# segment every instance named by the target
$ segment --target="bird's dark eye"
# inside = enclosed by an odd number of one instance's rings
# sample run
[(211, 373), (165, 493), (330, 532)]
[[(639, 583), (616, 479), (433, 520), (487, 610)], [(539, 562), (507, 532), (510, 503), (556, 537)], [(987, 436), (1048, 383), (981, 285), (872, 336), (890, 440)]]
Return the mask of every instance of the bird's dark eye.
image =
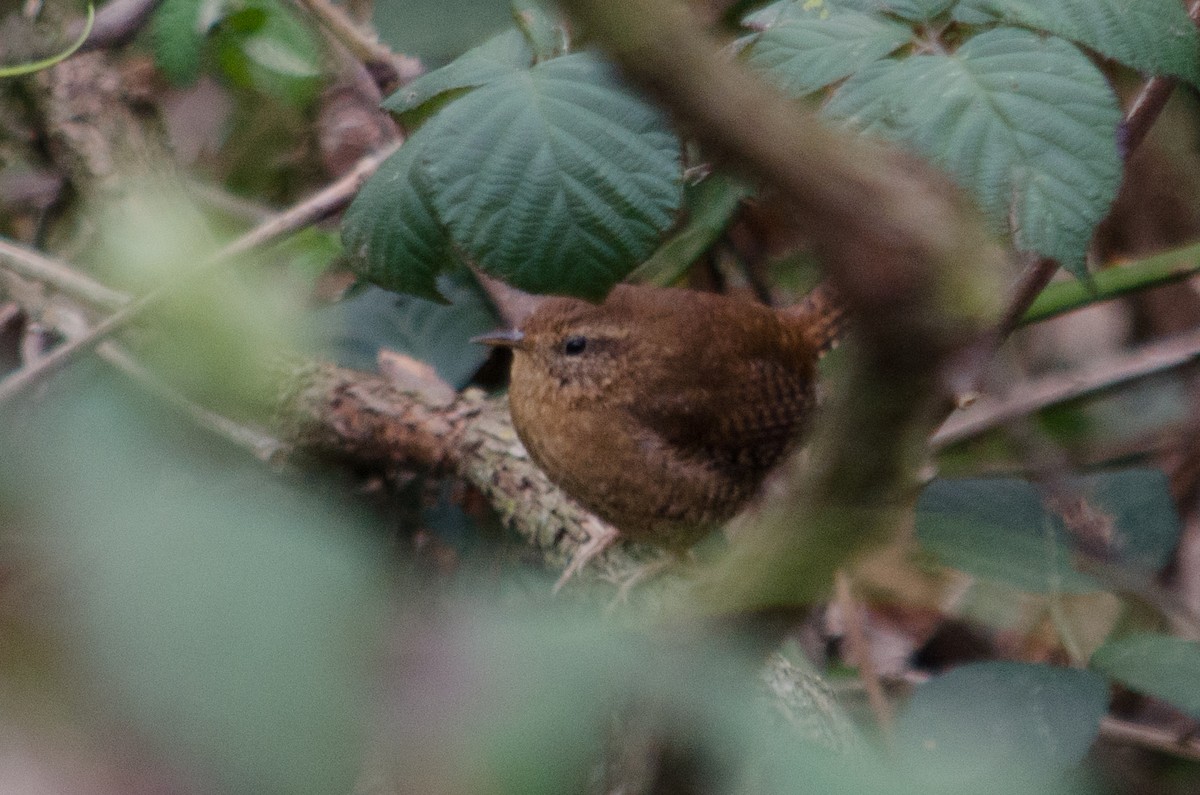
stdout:
[(583, 353), (587, 346), (587, 338), (583, 336), (572, 336), (567, 338), (563, 344), (563, 354), (570, 356), (575, 356)]

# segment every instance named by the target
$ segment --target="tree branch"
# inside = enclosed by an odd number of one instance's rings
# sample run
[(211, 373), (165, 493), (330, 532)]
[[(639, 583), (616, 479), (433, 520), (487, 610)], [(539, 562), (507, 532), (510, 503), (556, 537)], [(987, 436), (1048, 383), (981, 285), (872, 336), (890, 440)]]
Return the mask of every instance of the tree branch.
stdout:
[(82, 354), (93, 349), (99, 342), (133, 322), (150, 310), (204, 276), (224, 268), (237, 257), (321, 220), (349, 203), (361, 186), (380, 164), (398, 148), (398, 143), (365, 158), (345, 176), (298, 204), (273, 216), (203, 260), (183, 277), (141, 296), (95, 326), (87, 333), (56, 348), (36, 363), (18, 370), (0, 383), (0, 406), (20, 395), (35, 384), (56, 372)]

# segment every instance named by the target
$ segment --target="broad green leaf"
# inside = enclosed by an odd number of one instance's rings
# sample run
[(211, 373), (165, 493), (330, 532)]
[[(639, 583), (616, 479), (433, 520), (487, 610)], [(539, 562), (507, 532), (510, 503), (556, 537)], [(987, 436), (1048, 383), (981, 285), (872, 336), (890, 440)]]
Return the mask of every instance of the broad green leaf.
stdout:
[(446, 107), (419, 131), (430, 135), (421, 157), (432, 203), (458, 248), (487, 272), (528, 291), (567, 293), (597, 299), (651, 252), (673, 221), (682, 201), (681, 144), (661, 113), (623, 88), (608, 67), (590, 55), (568, 55), (498, 79), (469, 93)]
[(877, 20), (881, 20), (885, 14), (913, 21), (927, 21), (943, 13), (954, 4), (957, 0), (781, 0), (781, 2), (772, 3), (747, 15), (742, 22), (747, 27), (760, 30), (796, 18), (806, 18), (814, 16), (825, 18), (837, 13), (847, 11), (870, 15)]
[(751, 46), (746, 55), (748, 65), (764, 74), (789, 95), (800, 97), (831, 84), (854, 73), (899, 48), (911, 39), (912, 31), (905, 25), (855, 12), (821, 13), (814, 11), (806, 14), (794, 14), (767, 29)]
[(411, 135), (396, 153), (386, 160), (362, 188), (346, 212), (342, 227), (342, 239), (350, 268), (362, 278), (389, 290), (408, 293), (438, 301), (443, 300), (438, 291), (435, 279), (438, 272), (459, 262), (429, 200), (425, 186), (416, 173), (422, 150), (428, 143), (426, 128)]
[(476, 285), (457, 273), (453, 276), (444, 274), (437, 278), (438, 290), (450, 303), (435, 302), (409, 295), (399, 295), (377, 288), (368, 288), (326, 310), (332, 325), (331, 341), (335, 349), (337, 361), (343, 366), (371, 370), (375, 369), (378, 350), (383, 347), (405, 353), (434, 367), (443, 380), (457, 388), (465, 386), (490, 353), (485, 346), (470, 344), (470, 338), (495, 328), (500, 323)]
[[(1108, 689), (1103, 679), (1091, 672), (1040, 665), (1008, 662), (985, 662), (963, 666), (918, 687), (899, 720), (894, 736), (904, 761), (920, 769), (950, 761), (959, 792), (970, 792), (993, 781), (999, 766), (1007, 762), (1010, 770), (1021, 770), (1036, 774), (1071, 768), (1081, 760), (1098, 734), (1100, 722), (1107, 709)], [(1026, 791), (1010, 780), (1011, 792)]]
[(1011, 28), (999, 28), (973, 37), (954, 53), (917, 55), (901, 61), (886, 60), (873, 63), (843, 84), (826, 107), (826, 112), (861, 129), (906, 143), (951, 172), (974, 196), (995, 231), (1010, 231), (1016, 248), (1053, 257), (1078, 276), (1085, 274), (1084, 254), (1097, 222), (1105, 215), (1115, 195), (1121, 172), (1115, 132), (1121, 116), (1116, 100), (1102, 74), (1077, 48), (1062, 40)]
[(524, 36), (517, 29), (510, 29), (491, 38), (486, 42), (468, 51), (447, 65), (424, 75), (390, 95), (382, 104), (385, 109), (401, 115), (407, 114), (434, 98), (458, 90), (474, 88), (515, 72), (528, 69), (532, 63), (533, 55)]
[(891, 14), (911, 21), (924, 21), (929, 20), (948, 10), (958, 0), (835, 0), (835, 5), (868, 13), (885, 14)]
[(1100, 586), (1091, 578), (1071, 568), (1071, 548), (1060, 526), (1044, 509), (1037, 491), (1028, 482), (1006, 478), (934, 480), (922, 493), (917, 505), (916, 522), (917, 536), (922, 546), (935, 554), (943, 564), (978, 576), (1007, 581), (1029, 592), (1085, 593), (1100, 590)]
[(1154, 633), (1138, 633), (1107, 643), (1094, 653), (1090, 662), (1091, 667), (1109, 676), (1136, 691), (1164, 699), (1200, 720), (1200, 643)]
[[(1073, 541), (1059, 517), (1045, 508), (1036, 489), (1030, 483), (1013, 478), (937, 479), (925, 489), (918, 501), (916, 519), (917, 535), (922, 544), (946, 564), (980, 576), (1004, 580), (1032, 592), (1089, 592), (1101, 587), (1091, 578), (1071, 568)], [(1165, 476), (1156, 470), (1131, 469), (1069, 479), (1066, 486), (1086, 499), (1107, 539), (1107, 551), (1122, 564), (1145, 571), (1156, 571), (1165, 563), (1178, 541), (1179, 524)]]
[(1085, 45), (1110, 58), (1144, 72), (1180, 77), (1194, 84), (1200, 83), (1200, 37), (1179, 0), (962, 0), (954, 11), (954, 17), (968, 24), (1001, 21), (1052, 33)]
[(1167, 564), (1178, 543), (1181, 525), (1166, 475), (1159, 470), (1143, 469), (1131, 469), (1104, 473), (1070, 481), (1088, 498), (1090, 505), (1112, 520), (1110, 548), (1123, 565), (1154, 573)]
[(569, 42), (564, 20), (556, 13), (554, 4), (541, 0), (510, 0), (513, 15), (518, 27), (534, 53), (534, 61), (539, 62), (563, 55), (567, 52)]
[(206, 4), (205, 0), (165, 0), (155, 12), (150, 24), (150, 34), (156, 63), (170, 81), (177, 85), (189, 84), (198, 78), (207, 27), (201, 27), (201, 11)]

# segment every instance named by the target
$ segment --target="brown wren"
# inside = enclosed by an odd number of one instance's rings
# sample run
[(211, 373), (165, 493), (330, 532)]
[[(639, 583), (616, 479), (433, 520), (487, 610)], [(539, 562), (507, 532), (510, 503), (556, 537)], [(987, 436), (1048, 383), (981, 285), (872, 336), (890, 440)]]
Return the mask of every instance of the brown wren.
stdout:
[(598, 305), (571, 298), (546, 298), (518, 329), (476, 337), (477, 342), (513, 349), (509, 402), (515, 429), (534, 461), (552, 481), (627, 538), (681, 550), (739, 511), (756, 493), (768, 472), (794, 447), (813, 410), (817, 359), (832, 345), (841, 316), (836, 303), (820, 288), (796, 307), (780, 310), (723, 296), (683, 289), (619, 285)]

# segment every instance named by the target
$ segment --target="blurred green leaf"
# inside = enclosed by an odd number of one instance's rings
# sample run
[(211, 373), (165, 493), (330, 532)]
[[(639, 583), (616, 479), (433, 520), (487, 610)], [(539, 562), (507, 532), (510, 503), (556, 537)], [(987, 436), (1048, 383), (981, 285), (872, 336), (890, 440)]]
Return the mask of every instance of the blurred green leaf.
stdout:
[(388, 290), (408, 293), (437, 301), (444, 300), (437, 290), (436, 277), (439, 271), (457, 266), (459, 261), (430, 200), (425, 182), (420, 176), (420, 166), (430, 135), (427, 128), (422, 128), (408, 138), (398, 151), (386, 160), (361, 189), (343, 217), (342, 236), (349, 267), (361, 277)]
[(513, 24), (509, 0), (380, 0), (372, 4), (372, 21), (382, 40), (395, 50), (421, 58), (426, 64), (441, 65), (488, 37)]
[(620, 86), (609, 67), (590, 55), (568, 55), (492, 81), (450, 104), (420, 130), (430, 135), (420, 161), (430, 188), (430, 201), (463, 252), (490, 274), (527, 291), (565, 293), (597, 299), (651, 252), (674, 221), (682, 200), (681, 147), (662, 114)]
[(1107, 80), (1083, 53), (1064, 40), (1011, 28), (997, 28), (970, 39), (955, 52), (915, 55), (903, 60), (878, 60), (842, 84), (824, 110), (857, 128), (911, 145), (956, 177), (974, 195), (992, 229), (1011, 234), (1016, 248), (1053, 257), (1081, 278), (1085, 273), (1084, 253), (1095, 227), (1111, 206), (1122, 171), (1115, 140), (1120, 111)]
[(200, 72), (201, 58), (207, 33), (212, 20), (204, 20), (201, 16), (203, 10), (214, 5), (213, 0), (164, 0), (154, 13), (149, 28), (156, 63), (170, 81), (178, 85), (186, 85), (195, 81)]
[(752, 193), (751, 189), (719, 173), (713, 173), (697, 184), (685, 187), (685, 202), (688, 214), (686, 222), (663, 242), (648, 259), (638, 266), (631, 274), (631, 280), (660, 285), (669, 285), (682, 276), (719, 238), (728, 227), (744, 199)]
[[(431, 71), (397, 90), (382, 103), (383, 108), (404, 117), (432, 100), (453, 92), (477, 87), (518, 71), (527, 69), (533, 64), (533, 54), (525, 37), (517, 29), (510, 29), (491, 38), (483, 44), (468, 51), (444, 67)], [(412, 124), (412, 118), (405, 118), (406, 123)]]
[(355, 512), (332, 492), (321, 497), (311, 488), (287, 487), (260, 464), (212, 443), (173, 414), (143, 409), (143, 401), (93, 378), (87, 390), (44, 402), (19, 426), (7, 426), (0, 480), (35, 508), (45, 528), (39, 540), (63, 581), (60, 593), (90, 706), (105, 709), (109, 722), (132, 726), (160, 752), (229, 792), (348, 793), (359, 768), (368, 718), (370, 679), (386, 614), (382, 550), (371, 543)]
[[(1094, 579), (1071, 568), (1072, 542), (1060, 518), (1046, 510), (1036, 489), (1028, 482), (1008, 478), (936, 479), (923, 492), (917, 504), (916, 525), (918, 540), (945, 564), (981, 576), (1005, 580), (1031, 592), (1082, 593), (1102, 589)], [(1086, 497), (1092, 507), (1112, 519), (1110, 547), (1113, 555), (1125, 565), (1145, 571), (1155, 571), (1165, 564), (1178, 539), (1179, 522), (1165, 477), (1158, 471), (1138, 469), (1110, 472), (1068, 480), (1067, 485)]]
[[(217, 57), (227, 77), (237, 84), (252, 88), (267, 95), (297, 105), (304, 105), (315, 96), (321, 77), (321, 49), (319, 41), (309, 25), (291, 9), (277, 0), (248, 0), (248, 4), (237, 14), (230, 17), (230, 24), (223, 26), (214, 39)], [(251, 18), (262, 20), (250, 25)], [(241, 19), (243, 24), (232, 24)]]
[(1139, 633), (1108, 642), (1092, 655), (1090, 666), (1136, 691), (1167, 701), (1200, 720), (1200, 643), (1164, 635), (1149, 633)]
[[(900, 717), (894, 736), (903, 760), (919, 772), (938, 771), (956, 784), (959, 792), (975, 792), (981, 787), (1008, 792), (1033, 791), (1022, 787), (1032, 779), (1077, 765), (1098, 735), (1100, 721), (1107, 711), (1108, 689), (1103, 679), (1092, 672), (1005, 661), (967, 664), (918, 687)], [(996, 778), (1002, 770), (1012, 777)]]
[(764, 74), (782, 90), (792, 96), (801, 97), (851, 75), (909, 42), (914, 33), (905, 25), (859, 12), (837, 11), (831, 13), (826, 7), (792, 4), (795, 10), (770, 27), (754, 41), (745, 56), (748, 65)]
[(1070, 564), (1071, 550), (1060, 524), (1046, 512), (1036, 489), (1024, 480), (1002, 478), (935, 480), (924, 489), (918, 502), (916, 520), (917, 536), (922, 546), (935, 554), (944, 564), (976, 575), (1009, 581), (1030, 592), (1058, 592), (1081, 593), (1099, 590), (1100, 586), (1090, 577), (1074, 570)]
[(379, 348), (384, 347), (405, 353), (434, 367), (442, 379), (456, 388), (463, 388), (487, 358), (489, 351), (485, 346), (470, 344), (470, 337), (495, 329), (499, 322), (488, 302), (469, 275), (455, 274), (438, 276), (437, 284), (448, 303), (434, 302), (413, 296), (399, 295), (377, 288), (368, 288), (326, 310), (333, 322), (332, 342), (339, 365), (373, 371)]
[(1038, 31), (1046, 31), (1080, 43), (1107, 57), (1143, 72), (1180, 77), (1194, 84), (1200, 82), (1200, 35), (1189, 18), (1183, 4), (1176, 0), (1031, 0), (961, 0), (954, 10), (954, 18), (969, 24), (996, 22), (1026, 26)]

